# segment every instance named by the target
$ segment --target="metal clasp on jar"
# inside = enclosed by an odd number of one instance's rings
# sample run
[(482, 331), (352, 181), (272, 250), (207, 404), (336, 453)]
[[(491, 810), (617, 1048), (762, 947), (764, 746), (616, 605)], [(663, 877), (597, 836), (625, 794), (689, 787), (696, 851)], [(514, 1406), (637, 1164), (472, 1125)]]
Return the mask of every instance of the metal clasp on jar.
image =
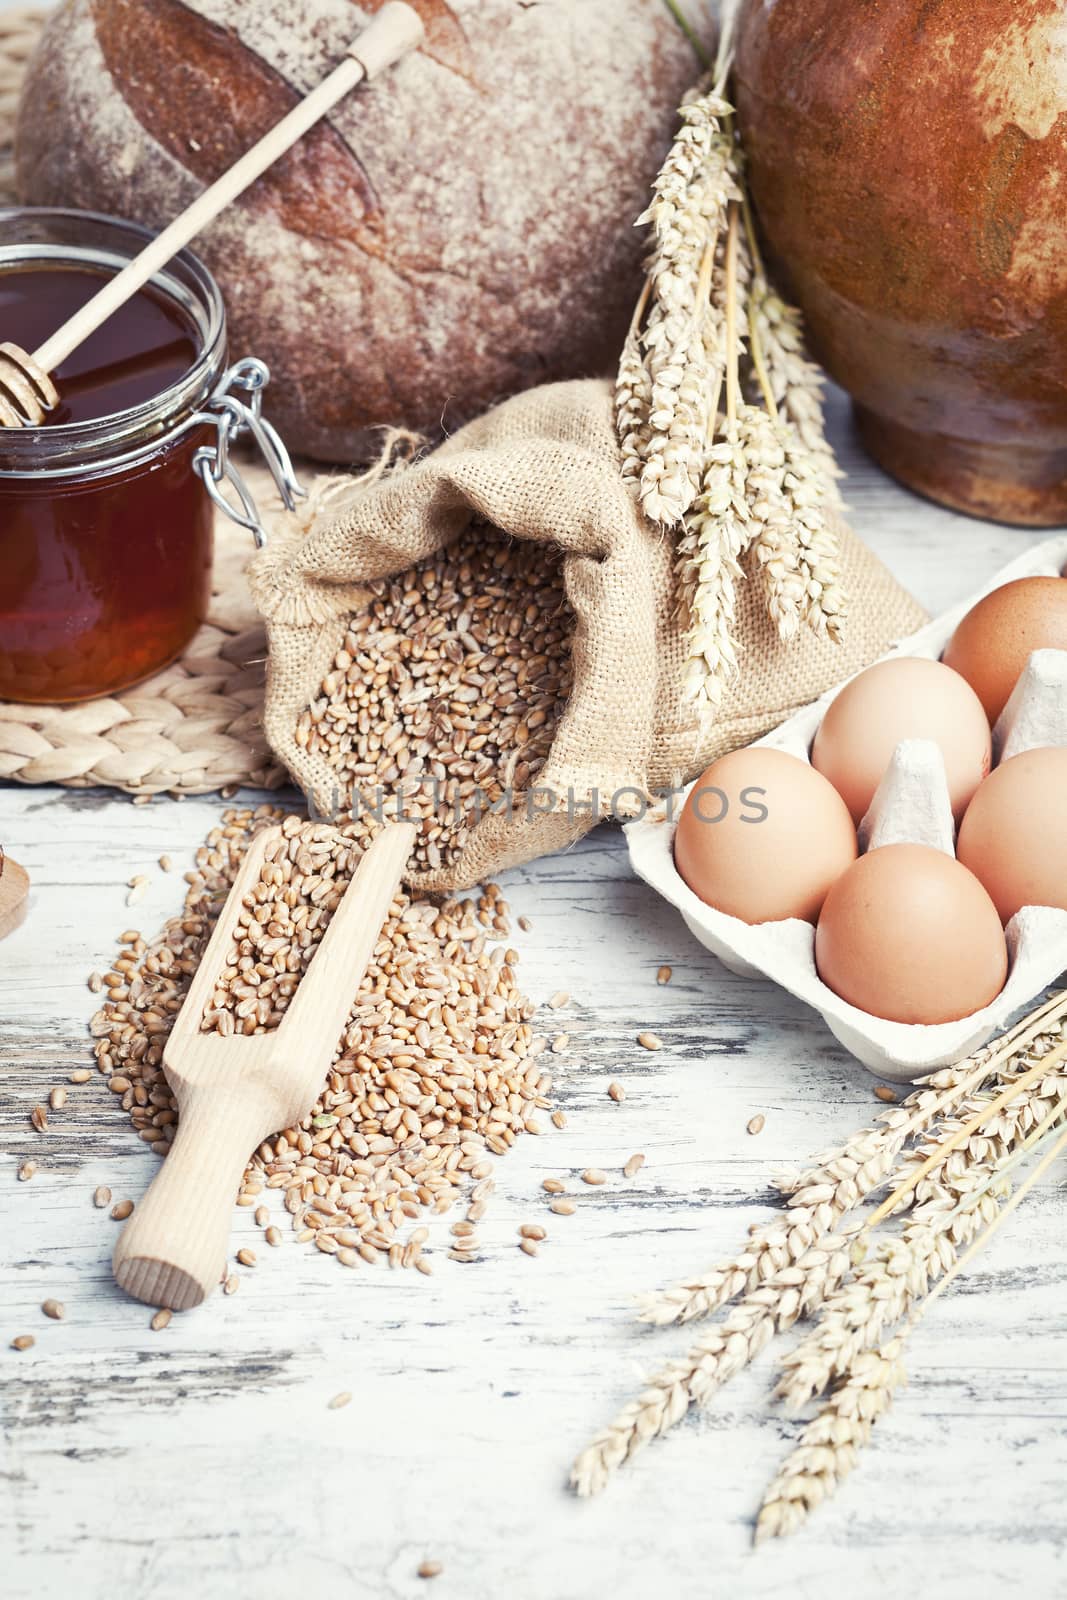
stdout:
[[(216, 444), (200, 446), (194, 453), (193, 464), (214, 504), (234, 522), (250, 531), (258, 549), (266, 545), (267, 537), (254, 497), (231, 457), (232, 445), (251, 438), (268, 468), (286, 509), (293, 511), (297, 500), (306, 496), (295, 475), (290, 455), (275, 428), (262, 416), (262, 396), (270, 377), (268, 366), (256, 358), (245, 358), (228, 368), (203, 409), (190, 418), (189, 426), (212, 425), (216, 430)], [(228, 485), (236, 499), (227, 498), (223, 485)]]

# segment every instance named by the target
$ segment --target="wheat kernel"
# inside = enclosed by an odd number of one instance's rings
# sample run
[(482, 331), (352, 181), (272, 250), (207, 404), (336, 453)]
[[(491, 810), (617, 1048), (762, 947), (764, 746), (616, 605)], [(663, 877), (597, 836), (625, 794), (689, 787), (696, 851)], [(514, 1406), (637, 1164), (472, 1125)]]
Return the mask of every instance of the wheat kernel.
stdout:
[(585, 1169), (580, 1175), (582, 1181), (591, 1186), (599, 1186), (604, 1184), (607, 1180), (606, 1173), (599, 1169), (594, 1169)]
[(111, 1203), (112, 1193), (110, 1189), (106, 1186), (101, 1185), (94, 1190), (93, 1197), (93, 1205), (97, 1208), (105, 1208)]
[(110, 1215), (113, 1220), (120, 1221), (126, 1220), (132, 1213), (134, 1209), (134, 1202), (129, 1199), (125, 1199), (116, 1203), (111, 1210)]
[(644, 1031), (637, 1035), (637, 1042), (645, 1049), (651, 1051), (656, 1051), (662, 1048), (662, 1041), (655, 1033)]
[(746, 1126), (747, 1134), (754, 1135), (758, 1135), (762, 1130), (765, 1125), (765, 1118), (763, 1114), (757, 1114), (750, 1119)]
[(41, 1309), (45, 1316), (53, 1320), (62, 1320), (65, 1316), (65, 1307), (63, 1303), (53, 1298), (49, 1298), (41, 1303)]
[(623, 1087), (620, 1083), (613, 1081), (608, 1087), (607, 1093), (610, 1099), (617, 1103), (621, 1103), (625, 1098), (625, 1091)]
[(172, 1311), (168, 1308), (160, 1308), (152, 1317), (150, 1323), (150, 1327), (152, 1331), (162, 1331), (168, 1326), (172, 1319)]
[[(238, 1202), (263, 1224), (258, 1195), (265, 1186), (283, 1189), (295, 1241), (352, 1259), (416, 1265), (395, 1235), (401, 1220), (450, 1210), (468, 1176), (479, 1188), (469, 1196), (468, 1226), (479, 1220), (494, 1166), (488, 1154), (501, 1154), (548, 1109), (549, 1075), (530, 1070), (541, 1045), (529, 1026), (535, 1008), (513, 983), (516, 952), (506, 947), (507, 909), (497, 887), (488, 885), (477, 897), (443, 904), (400, 893), (383, 930), (358, 1008), (374, 1010), (371, 1023), (351, 1023), (308, 1123), (272, 1135), (253, 1152)], [(205, 1008), (204, 1027), (230, 1037), (275, 1030), (346, 886), (368, 836), (364, 823), (312, 824), (265, 807), (227, 812), (197, 854), (195, 872), (186, 873), (185, 909), (150, 943), (132, 929), (93, 1025), (97, 1064), (129, 1112), (140, 1137), (165, 1149), (177, 1124), (176, 1109), (161, 1071), (163, 1044), (215, 915), (235, 877), (246, 845), (262, 825), (280, 823), (278, 846), (266, 859), (223, 969)], [(353, 634), (349, 667), (362, 656)], [(476, 603), (470, 627), (481, 627)]]
[(645, 1163), (645, 1156), (640, 1153), (636, 1153), (627, 1160), (622, 1171), (627, 1178), (633, 1178)]
[(555, 1214), (567, 1216), (575, 1214), (577, 1207), (570, 1199), (554, 1199), (549, 1205), (549, 1210)]
[(11, 1348), (17, 1351), (24, 1351), (33, 1347), (35, 1343), (35, 1338), (31, 1335), (25, 1334), (14, 1337), (11, 1341)]
[(28, 1159), (22, 1162), (19, 1167), (17, 1173), (18, 1181), (23, 1182), (31, 1180), (38, 1170), (38, 1164), (32, 1160)]
[(657, 983), (663, 985), (670, 983), (672, 976), (672, 966), (664, 964), (659, 967), (656, 975)]

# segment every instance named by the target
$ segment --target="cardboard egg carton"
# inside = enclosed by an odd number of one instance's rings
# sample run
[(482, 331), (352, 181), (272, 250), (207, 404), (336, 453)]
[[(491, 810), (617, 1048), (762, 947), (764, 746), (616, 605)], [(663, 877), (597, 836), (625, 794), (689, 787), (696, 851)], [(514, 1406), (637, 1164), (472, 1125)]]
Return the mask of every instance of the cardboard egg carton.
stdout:
[[(814, 926), (796, 919), (751, 926), (703, 903), (680, 877), (673, 862), (673, 834), (691, 785), (625, 828), (632, 865), (638, 875), (678, 909), (692, 932), (731, 972), (770, 979), (820, 1012), (834, 1036), (870, 1070), (887, 1079), (906, 1083), (971, 1054), (1027, 1007), (1067, 968), (1067, 912), (1045, 907), (1024, 907), (1007, 926), (1010, 972), (1004, 989), (989, 1006), (959, 1021), (928, 1026), (884, 1021), (846, 1003), (820, 980), (814, 963)], [(860, 828), (861, 849), (897, 842), (925, 843), (954, 855), (955, 833), (941, 751), (929, 741), (909, 740), (900, 745)], [(993, 733), (995, 762), (1037, 745), (1067, 745), (1067, 651), (1035, 651)], [(1019, 577), (1060, 575), (1067, 563), (1067, 535), (1059, 535), (1027, 550), (969, 598), (894, 647), (886, 656), (913, 655), (938, 660), (961, 619), (984, 594)], [(844, 685), (839, 685), (758, 742), (808, 760), (812, 741), (826, 709)]]

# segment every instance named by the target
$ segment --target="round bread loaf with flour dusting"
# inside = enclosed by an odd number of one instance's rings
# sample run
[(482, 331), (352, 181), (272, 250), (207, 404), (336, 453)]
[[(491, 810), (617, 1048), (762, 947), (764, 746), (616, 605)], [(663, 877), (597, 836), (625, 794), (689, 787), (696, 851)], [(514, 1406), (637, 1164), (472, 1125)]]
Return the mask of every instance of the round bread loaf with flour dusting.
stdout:
[[(415, 0), (427, 28), (425, 47), (347, 99), (203, 235), (195, 246), (218, 276), (228, 305), (233, 355), (256, 353), (272, 368), (271, 413), (293, 449), (328, 460), (355, 461), (368, 452), (369, 429), (395, 423), (437, 435), (508, 394), (543, 381), (609, 370), (617, 356), (639, 286), (642, 233), (632, 227), (671, 137), (678, 101), (698, 70), (691, 47), (659, 0)], [(381, 0), (69, 0), (50, 20), (21, 95), (17, 147), (19, 191), (27, 203), (84, 207), (163, 226), (328, 72)], [(710, 2), (690, 0), (689, 15), (709, 33)]]

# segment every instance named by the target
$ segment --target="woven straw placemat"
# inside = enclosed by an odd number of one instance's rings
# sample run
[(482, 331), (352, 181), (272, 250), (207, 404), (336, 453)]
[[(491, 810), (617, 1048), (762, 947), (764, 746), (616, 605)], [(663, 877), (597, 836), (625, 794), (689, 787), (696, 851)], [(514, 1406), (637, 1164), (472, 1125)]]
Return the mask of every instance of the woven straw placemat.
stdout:
[[(46, 707), (0, 703), (0, 777), (31, 784), (106, 785), (136, 794), (209, 792), (241, 784), (276, 789), (286, 776), (272, 757), (261, 725), (267, 643), (246, 587), (242, 569), (253, 551), (251, 537), (220, 516), (216, 522), (216, 554), (210, 615), (182, 658), (168, 669), (127, 692), (72, 707)], [(47, 13), (30, 8), (0, 13), (0, 205), (15, 200), (12, 149), (19, 83)], [(247, 477), (261, 507), (271, 503), (273, 491), (268, 473), (248, 468)]]

